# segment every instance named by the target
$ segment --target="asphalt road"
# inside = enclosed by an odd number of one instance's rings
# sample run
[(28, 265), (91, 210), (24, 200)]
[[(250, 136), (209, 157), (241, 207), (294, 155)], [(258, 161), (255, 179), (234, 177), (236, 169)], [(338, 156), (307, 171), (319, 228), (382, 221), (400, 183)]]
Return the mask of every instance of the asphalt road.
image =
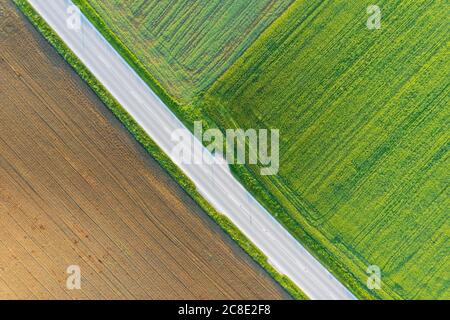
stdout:
[[(227, 216), (268, 258), (270, 263), (281, 273), (286, 275), (294, 282), (312, 299), (356, 299), (353, 295), (269, 214), (240, 184), (230, 173), (227, 167), (208, 153), (204, 155), (214, 164), (187, 164), (182, 160), (180, 154), (172, 153), (177, 143), (171, 135), (175, 130), (184, 128), (183, 124), (177, 119), (169, 109), (152, 91), (128, 65), (82, 14), (81, 19), (81, 28), (73, 28), (72, 11), (68, 8), (74, 4), (68, 0), (28, 0), (32, 5), (65, 42), (69, 47), (132, 116), (156, 143), (161, 147), (195, 184), (199, 192), (220, 212)], [(193, 152), (205, 152), (202, 144), (195, 139), (188, 139)]]

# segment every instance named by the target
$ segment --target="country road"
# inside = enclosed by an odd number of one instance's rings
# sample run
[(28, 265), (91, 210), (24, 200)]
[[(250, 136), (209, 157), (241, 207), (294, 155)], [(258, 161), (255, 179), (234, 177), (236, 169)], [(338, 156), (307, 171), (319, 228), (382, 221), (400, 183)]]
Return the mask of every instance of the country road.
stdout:
[[(270, 263), (281, 273), (286, 275), (312, 299), (356, 299), (353, 295), (316, 259), (297, 241), (241, 186), (224, 165), (220, 164), (211, 154), (205, 155), (215, 164), (185, 164), (177, 154), (172, 152), (177, 143), (172, 138), (172, 132), (185, 127), (109, 44), (83, 15), (81, 21), (81, 28), (73, 30), (67, 22), (69, 14), (68, 7), (74, 4), (68, 0), (28, 0), (31, 4), (95, 76), (171, 159), (195, 184), (198, 190), (212, 206), (225, 215), (268, 257)], [(202, 144), (195, 139), (190, 139), (194, 152), (205, 152)]]

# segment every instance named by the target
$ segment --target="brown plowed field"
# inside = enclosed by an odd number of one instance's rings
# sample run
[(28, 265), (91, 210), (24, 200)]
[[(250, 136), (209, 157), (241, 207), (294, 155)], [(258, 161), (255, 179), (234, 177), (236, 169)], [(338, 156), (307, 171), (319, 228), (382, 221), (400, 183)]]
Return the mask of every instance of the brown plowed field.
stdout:
[[(9, 1), (1, 0), (0, 5), (0, 298), (58, 298), (62, 299), (79, 298), (192, 298), (289, 298), (281, 288), (219, 229), (157, 164), (143, 150), (111, 115), (90, 90), (30, 25)], [(66, 270), (69, 265), (79, 265), (81, 269), (81, 290), (67, 290), (66, 285)]]

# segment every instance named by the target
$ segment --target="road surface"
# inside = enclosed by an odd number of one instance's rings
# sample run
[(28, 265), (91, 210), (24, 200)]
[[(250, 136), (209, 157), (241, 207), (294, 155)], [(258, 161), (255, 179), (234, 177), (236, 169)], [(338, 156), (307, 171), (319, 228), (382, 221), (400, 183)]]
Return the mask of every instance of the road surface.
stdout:
[[(316, 259), (297, 241), (252, 197), (230, 173), (227, 167), (208, 153), (204, 155), (214, 164), (188, 164), (183, 161), (180, 155), (173, 152), (178, 142), (173, 139), (172, 133), (178, 129), (188, 130), (184, 126), (168, 108), (109, 44), (82, 14), (80, 28), (73, 22), (73, 3), (69, 0), (28, 0), (31, 4), (94, 75), (160, 147), (183, 171), (195, 184), (198, 190), (214, 208), (229, 218), (268, 258), (270, 263), (281, 273), (286, 275), (312, 299), (356, 299), (353, 295)], [(188, 139), (193, 152), (205, 152), (202, 145), (197, 139)]]

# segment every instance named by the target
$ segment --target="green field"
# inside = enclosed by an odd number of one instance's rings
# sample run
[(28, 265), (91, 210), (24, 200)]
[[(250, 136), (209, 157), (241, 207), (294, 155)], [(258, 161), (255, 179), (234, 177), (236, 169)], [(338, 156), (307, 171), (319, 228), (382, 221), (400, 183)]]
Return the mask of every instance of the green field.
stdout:
[(323, 246), (356, 271), (364, 272), (369, 264), (381, 267), (384, 288), (388, 295), (406, 298), (450, 298), (449, 225), (449, 92), (450, 67), (449, 60), (448, 8), (443, 1), (377, 1), (383, 9), (383, 24), (381, 30), (368, 30), (365, 26), (368, 1), (298, 1), (283, 17), (267, 30), (207, 93), (205, 105), (213, 115), (219, 113), (222, 127), (233, 125), (230, 119), (244, 128), (257, 126), (280, 129), (281, 143), (280, 174), (272, 179), (259, 179), (263, 185), (283, 206), (288, 213), (314, 235), (319, 232)]
[(271, 22), (281, 14), (293, 0), (247, 0), (243, 1), (229, 0), (135, 0), (131, 1), (113, 0), (88, 0), (89, 4), (96, 10), (106, 23), (143, 63), (151, 74), (157, 79), (176, 100), (187, 102), (209, 85), (228, 68)]
[[(261, 177), (257, 167), (233, 167), (234, 171), (248, 188), (300, 241), (361, 298), (450, 298), (450, 243), (448, 170), (449, 158), (450, 79), (448, 17), (448, 1), (376, 1), (382, 12), (381, 30), (368, 30), (366, 8), (374, 2), (365, 0), (343, 1), (298, 0), (288, 7), (290, 1), (188, 1), (144, 1), (133, 0), (128, 2), (88, 0), (100, 16), (174, 99), (197, 107), (198, 115), (211, 120), (221, 128), (279, 128), (281, 136), (280, 172), (277, 176)], [(382, 289), (370, 291), (366, 286), (368, 265), (380, 266), (382, 274)], [(225, 10), (228, 14), (208, 14), (209, 10)]]

